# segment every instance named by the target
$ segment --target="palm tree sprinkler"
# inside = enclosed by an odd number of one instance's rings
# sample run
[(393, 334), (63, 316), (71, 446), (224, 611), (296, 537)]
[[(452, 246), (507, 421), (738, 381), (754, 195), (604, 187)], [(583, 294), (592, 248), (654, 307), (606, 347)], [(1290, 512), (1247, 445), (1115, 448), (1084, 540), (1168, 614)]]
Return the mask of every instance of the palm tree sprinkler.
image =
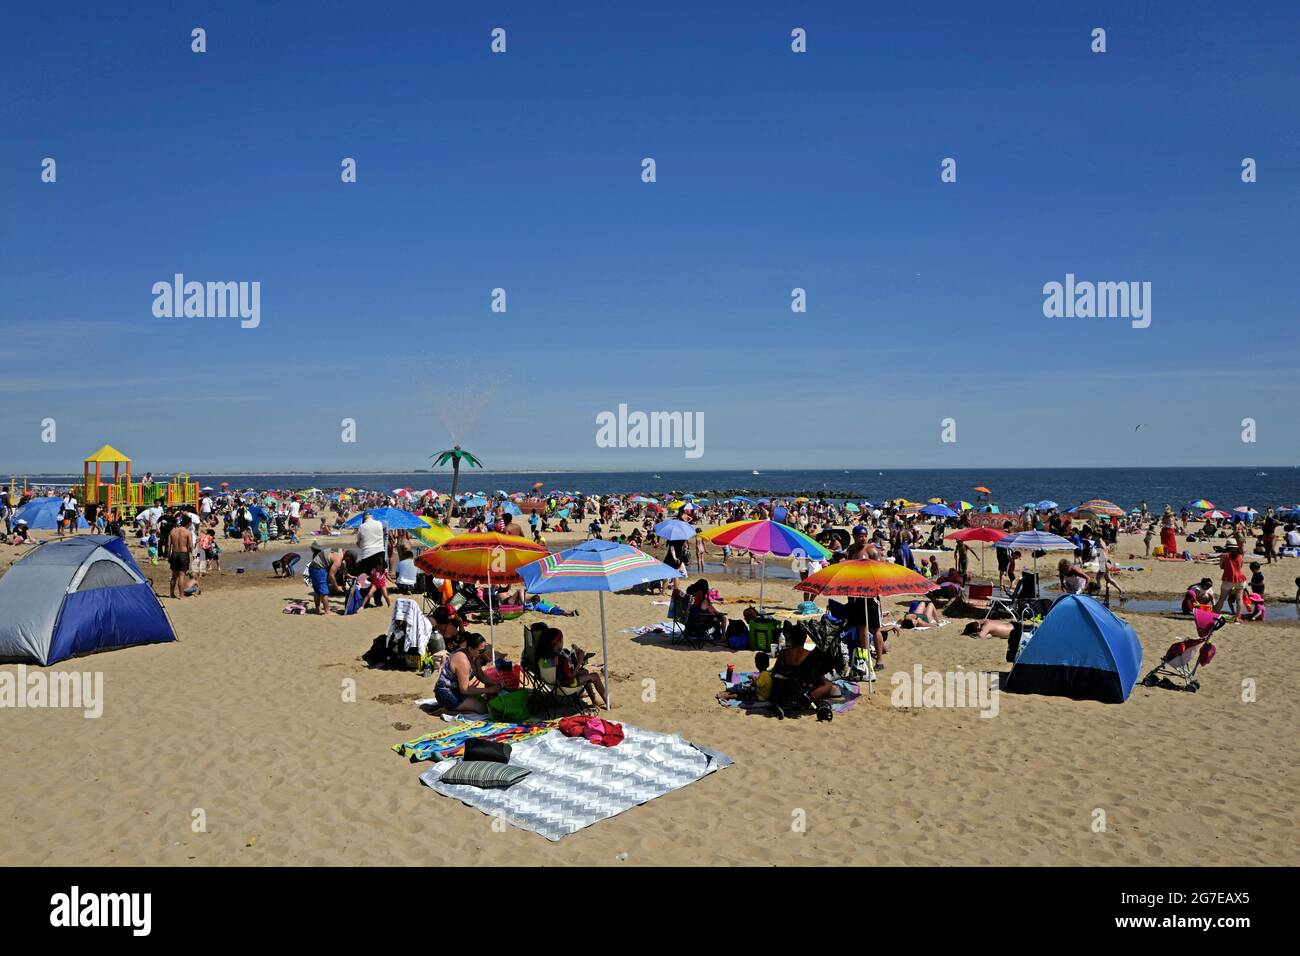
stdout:
[(452, 515), (452, 509), (455, 504), (459, 478), (459, 473), (462, 462), (471, 467), (483, 468), (482, 464), (472, 453), (463, 449), (457, 444), (451, 449), (441, 451), (430, 456), (436, 458), (434, 467), (441, 467), (451, 462), (453, 469), (453, 479), (451, 489), (451, 503), (448, 509), (448, 522)]

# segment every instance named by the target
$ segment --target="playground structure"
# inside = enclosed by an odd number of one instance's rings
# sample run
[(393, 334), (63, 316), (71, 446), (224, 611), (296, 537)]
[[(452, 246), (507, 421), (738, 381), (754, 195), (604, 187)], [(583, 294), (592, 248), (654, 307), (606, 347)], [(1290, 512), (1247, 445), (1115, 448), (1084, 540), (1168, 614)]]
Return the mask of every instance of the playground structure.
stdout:
[[(73, 492), (83, 504), (95, 503), (107, 511), (129, 518), (140, 510), (159, 504), (169, 507), (188, 506), (198, 509), (199, 482), (191, 482), (188, 474), (178, 474), (169, 482), (131, 482), (131, 460), (107, 443), (83, 461), (83, 484), (73, 486)], [(104, 469), (105, 464), (113, 464), (112, 480), (105, 480)]]
[[(8, 490), (9, 500), (16, 503), (21, 499), (27, 497), (28, 487), (28, 482), (26, 477), (22, 477), (22, 482), (21, 489), (18, 488), (18, 476), (11, 476), (8, 485)], [(0, 491), (4, 488), (3, 484), (0, 484)]]

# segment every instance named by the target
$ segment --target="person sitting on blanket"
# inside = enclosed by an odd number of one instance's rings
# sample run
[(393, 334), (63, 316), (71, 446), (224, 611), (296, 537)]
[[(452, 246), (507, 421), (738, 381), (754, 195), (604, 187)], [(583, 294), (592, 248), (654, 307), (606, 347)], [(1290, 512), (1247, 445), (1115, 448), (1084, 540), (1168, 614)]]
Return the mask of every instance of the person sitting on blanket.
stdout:
[(559, 685), (565, 687), (582, 687), (594, 706), (603, 706), (606, 699), (606, 688), (599, 674), (587, 669), (586, 663), (594, 655), (575, 645), (565, 649), (563, 632), (557, 628), (549, 628), (541, 640), (541, 648), (555, 659), (556, 678)]
[(744, 702), (767, 702), (771, 697), (773, 678), (769, 669), (770, 659), (767, 653), (760, 651), (755, 654), (755, 665), (757, 673), (752, 681), (726, 688), (717, 695), (718, 701), (737, 700)]
[(490, 648), (481, 634), (471, 633), (466, 636), (463, 646), (449, 654), (439, 671), (435, 684), (435, 697), (438, 703), (445, 711), (453, 713), (487, 713), (487, 701), (502, 690), (501, 686), (489, 680), (484, 674), (483, 667), (488, 661)]

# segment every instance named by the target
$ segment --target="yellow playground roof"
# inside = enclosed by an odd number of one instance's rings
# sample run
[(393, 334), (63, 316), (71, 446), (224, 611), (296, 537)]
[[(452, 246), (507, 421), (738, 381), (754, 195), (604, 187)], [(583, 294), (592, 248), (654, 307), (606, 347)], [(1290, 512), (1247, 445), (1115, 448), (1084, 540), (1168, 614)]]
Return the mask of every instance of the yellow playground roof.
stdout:
[(105, 444), (90, 456), (83, 460), (88, 463), (100, 462), (99, 463), (129, 462), (132, 460), (118, 451), (110, 445)]

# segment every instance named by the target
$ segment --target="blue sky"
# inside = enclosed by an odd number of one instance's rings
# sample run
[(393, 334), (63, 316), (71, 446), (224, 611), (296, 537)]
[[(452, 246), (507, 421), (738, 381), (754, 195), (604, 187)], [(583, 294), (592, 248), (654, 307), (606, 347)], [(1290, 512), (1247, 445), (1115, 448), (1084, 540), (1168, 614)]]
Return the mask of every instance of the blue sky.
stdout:
[[(1300, 446), (1296, 262), (1300, 255), (1300, 155), (1296, 94), (1300, 4), (1263, 2), (1241, 15), (1213, 3), (731, 3), (715, 4), (145, 3), (8, 7), (0, 24), (0, 471), (66, 471), (106, 440), (154, 470), (411, 469), (457, 438), (495, 468), (933, 467), (1292, 463)], [(234, 319), (154, 318), (151, 285), (180, 271), (189, 279), (261, 282), (261, 326), (242, 330)], [(618, 407), (704, 413), (706, 453), (596, 447), (596, 414)], [(1044, 318), (1042, 286), (1070, 272), (1085, 280), (1152, 282), (1152, 321)], [(340, 183), (342, 158), (358, 160), (358, 183)], [(1090, 53), (1090, 30), (1107, 29), (1107, 53)], [(808, 312), (790, 312), (791, 288), (807, 289)], [(492, 28), (507, 29), (507, 53), (489, 52)], [(957, 159), (957, 183), (939, 182), (942, 158)], [(792, 28), (807, 29), (808, 53), (790, 52)], [(190, 52), (193, 27), (207, 29), (208, 53)], [(489, 311), (492, 288), (507, 289), (508, 312)], [(1259, 182), (1240, 182), (1245, 156), (1258, 160)], [(58, 182), (39, 181), (45, 156), (58, 160)], [(957, 419), (957, 442), (940, 442), (940, 420)], [(1258, 421), (1257, 443), (1239, 440), (1244, 417)], [(340, 441), (342, 418), (357, 420), (357, 442)], [(640, 182), (645, 156), (656, 159), (658, 182)], [(43, 418), (57, 421), (57, 443), (41, 442)]]

